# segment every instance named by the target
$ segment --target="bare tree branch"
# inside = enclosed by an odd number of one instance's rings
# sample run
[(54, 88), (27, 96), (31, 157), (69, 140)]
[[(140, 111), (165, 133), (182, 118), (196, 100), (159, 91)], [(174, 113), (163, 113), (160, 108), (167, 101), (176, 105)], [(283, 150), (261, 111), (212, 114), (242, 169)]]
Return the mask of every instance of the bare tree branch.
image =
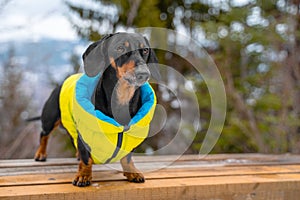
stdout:
[(129, 27), (131, 27), (133, 24), (133, 22), (135, 18), (137, 15), (138, 11), (141, 1), (142, 0), (128, 0), (128, 1), (131, 6), (127, 16), (127, 21), (126, 25)]

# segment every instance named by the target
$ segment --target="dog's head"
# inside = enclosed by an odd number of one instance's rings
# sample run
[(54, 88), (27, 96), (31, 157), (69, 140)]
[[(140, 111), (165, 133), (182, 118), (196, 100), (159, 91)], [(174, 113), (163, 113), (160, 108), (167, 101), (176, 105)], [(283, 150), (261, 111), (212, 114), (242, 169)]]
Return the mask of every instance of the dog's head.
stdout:
[(151, 74), (154, 79), (159, 80), (160, 76), (157, 66), (158, 60), (152, 48), (151, 50), (149, 43), (147, 39), (141, 35), (136, 33), (117, 33), (104, 36), (101, 40), (90, 45), (84, 53), (83, 56), (84, 67), (85, 73), (89, 76), (93, 77), (100, 73), (103, 73), (106, 68), (110, 66), (114, 68), (116, 71), (117, 78), (125, 81), (129, 84), (133, 86), (140, 86), (149, 80)]

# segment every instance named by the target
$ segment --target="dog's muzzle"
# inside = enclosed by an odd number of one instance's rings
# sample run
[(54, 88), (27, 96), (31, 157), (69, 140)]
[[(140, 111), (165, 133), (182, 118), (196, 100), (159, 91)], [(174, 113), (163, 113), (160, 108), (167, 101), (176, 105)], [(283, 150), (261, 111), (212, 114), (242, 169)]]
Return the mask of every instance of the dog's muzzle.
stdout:
[(149, 80), (151, 75), (147, 65), (145, 64), (140, 64), (142, 65), (137, 65), (135, 68), (135, 70), (127, 72), (123, 78), (125, 80), (131, 85), (134, 86), (139, 87)]
[(150, 72), (147, 65), (145, 64), (141, 65), (139, 65), (135, 71), (135, 75), (136, 81), (139, 86), (143, 84), (149, 80), (150, 76)]

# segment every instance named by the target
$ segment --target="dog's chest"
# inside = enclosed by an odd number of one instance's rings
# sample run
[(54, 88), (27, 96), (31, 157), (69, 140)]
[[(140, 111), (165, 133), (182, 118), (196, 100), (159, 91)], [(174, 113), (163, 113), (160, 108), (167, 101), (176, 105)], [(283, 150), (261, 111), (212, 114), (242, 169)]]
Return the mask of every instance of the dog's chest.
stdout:
[(115, 119), (116, 121), (122, 125), (128, 125), (128, 124), (133, 116), (135, 116), (142, 104), (141, 102), (140, 93), (140, 88), (136, 89), (134, 94), (128, 104), (123, 105), (118, 103), (117, 99), (113, 93), (114, 88), (112, 85), (108, 85), (103, 82), (101, 84), (100, 80), (96, 88), (95, 93), (93, 96), (94, 103), (96, 110), (98, 110), (102, 112), (106, 115), (110, 117)]

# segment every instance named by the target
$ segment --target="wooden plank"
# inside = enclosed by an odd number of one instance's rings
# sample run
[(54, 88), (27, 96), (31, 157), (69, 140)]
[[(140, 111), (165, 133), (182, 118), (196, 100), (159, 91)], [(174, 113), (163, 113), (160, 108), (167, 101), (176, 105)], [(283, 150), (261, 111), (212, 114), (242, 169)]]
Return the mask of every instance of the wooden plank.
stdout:
[[(210, 168), (190, 168), (187, 170), (186, 168), (176, 169), (169, 168), (167, 169), (162, 169), (158, 171), (148, 172), (144, 174), (147, 180), (153, 179), (174, 178), (181, 178), (204, 177), (214, 177), (236, 175), (266, 175), (281, 174), (300, 173), (300, 165), (286, 165), (284, 166), (279, 165), (275, 166), (238, 166), (220, 167), (212, 169)], [(37, 185), (40, 184), (50, 184), (71, 183), (72, 180), (76, 172), (71, 173), (69, 172), (67, 173), (56, 173), (42, 174), (28, 175), (8, 176), (4, 176), (0, 178), (0, 187), (7, 186)], [(122, 174), (122, 172), (113, 170), (101, 171), (97, 171), (93, 170), (93, 180), (96, 182), (104, 182), (114, 180), (125, 180)]]
[[(205, 156), (199, 155), (184, 155), (150, 156), (135, 156), (134, 159), (136, 163), (159, 162), (172, 162), (177, 161), (175, 162), (188, 161), (198, 161), (204, 164), (209, 164), (211, 163), (223, 165), (228, 165), (251, 164), (255, 164), (262, 163), (260, 164), (271, 163), (300, 163), (300, 155), (282, 154), (278, 155), (262, 154), (217, 154), (213, 155), (209, 155)], [(17, 167), (44, 166), (70, 165), (78, 164), (77, 158), (48, 158), (46, 162), (36, 162), (32, 159), (0, 160), (0, 168)]]
[[(185, 155), (176, 160), (177, 156), (156, 156), (136, 157), (134, 158), (136, 165), (144, 171), (150, 171), (154, 169), (169, 168), (180, 168), (203, 167), (233, 166), (272, 165), (300, 164), (300, 156), (296, 155), (274, 155), (252, 154), (228, 154), (226, 155), (209, 155), (202, 159), (200, 159), (198, 155)], [(47, 162), (36, 162), (30, 159), (20, 160), (0, 160), (0, 176), (7, 175), (34, 174), (39, 173), (54, 173), (52, 172), (61, 173), (76, 172), (77, 170), (78, 161), (74, 158), (62, 158), (58, 159), (48, 159)], [(94, 171), (105, 171), (114, 169), (121, 170), (120, 163), (112, 163), (114, 164), (102, 165), (94, 165)]]
[(272, 175), (256, 176), (238, 176), (220, 177), (216, 179), (215, 177), (189, 178), (164, 179), (156, 180), (150, 180), (143, 184), (136, 184), (123, 181), (112, 181), (97, 185), (85, 188), (77, 188), (69, 184), (47, 185), (8, 187), (0, 187), (0, 199), (42, 199), (43, 197), (49, 199), (76, 199), (80, 198), (87, 199), (119, 199), (117, 200), (130, 199), (204, 199), (202, 200), (215, 199), (225, 200), (234, 199), (240, 200), (247, 199), (285, 199), (289, 200), (298, 199), (298, 196), (293, 196), (299, 194), (300, 182), (300, 174), (286, 174), (274, 176)]
[[(219, 170), (217, 169), (224, 167), (222, 168), (230, 169), (230, 167), (242, 167), (251, 168), (251, 166), (256, 167), (262, 166), (261, 167), (263, 168), (265, 166), (280, 166), (289, 165), (287, 166), (295, 165), (299, 165), (297, 164), (278, 164), (266, 165), (268, 164), (262, 165), (230, 165), (226, 166), (214, 165), (204, 165), (191, 163), (190, 166), (188, 162), (182, 163), (179, 165), (173, 164), (169, 166), (165, 167), (165, 164), (157, 163), (157, 162), (152, 164), (156, 167), (154, 169), (153, 166), (146, 164), (136, 164), (136, 165), (141, 171), (146, 172), (157, 171), (160, 169), (165, 169), (163, 168), (172, 169), (179, 169), (192, 170), (193, 168), (197, 168), (202, 171), (207, 169), (212, 170)], [(1, 170), (0, 171), (0, 176), (5, 176), (28, 175), (40, 174), (63, 173), (73, 173), (77, 172), (78, 166), (76, 165), (72, 165), (74, 166), (60, 166), (52, 167), (50, 166), (40, 167), (20, 168), (22, 169), (16, 168), (17, 169), (12, 168)], [(111, 167), (113, 166), (107, 167), (109, 166), (97, 165), (93, 165), (93, 170), (94, 172), (101, 171), (121, 171), (121, 166), (119, 163), (118, 165)]]
[(0, 169), (3, 168), (7, 168), (14, 167), (12, 168), (23, 167), (42, 166), (48, 166), (67, 165), (73, 165), (78, 163), (77, 159), (75, 158), (62, 158), (54, 159), (49, 158), (46, 162), (37, 162), (32, 159), (18, 159), (4, 160), (0, 160)]
[[(46, 162), (42, 163), (38, 163), (31, 160), (10, 160), (0, 161), (0, 199), (73, 199), (77, 198), (104, 199), (181, 199), (228, 200), (259, 199), (298, 200), (300, 193), (300, 156), (296, 155), (273, 155), (251, 154), (230, 154), (226, 155), (210, 155), (202, 159), (197, 155), (185, 155), (176, 160), (177, 156), (163, 156), (135, 157), (134, 159), (138, 168), (145, 172), (146, 180), (146, 184), (136, 184), (127, 182), (120, 171), (120, 164), (98, 165), (93, 165), (93, 186), (85, 188), (72, 187), (71, 182), (77, 170), (78, 161), (75, 159), (50, 159)], [(160, 169), (153, 171), (153, 166)]]

